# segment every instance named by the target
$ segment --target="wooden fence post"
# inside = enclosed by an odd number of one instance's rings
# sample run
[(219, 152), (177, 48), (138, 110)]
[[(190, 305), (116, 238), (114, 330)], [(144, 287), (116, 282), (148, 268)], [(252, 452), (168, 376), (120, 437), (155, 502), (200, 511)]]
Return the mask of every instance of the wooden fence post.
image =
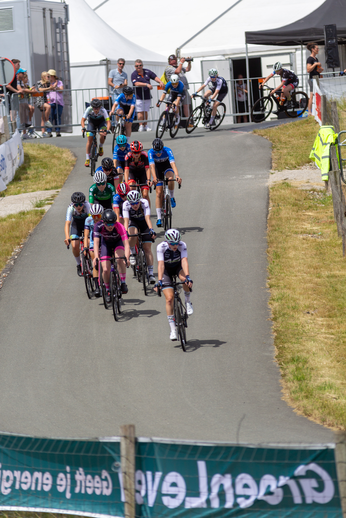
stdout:
[(121, 450), (121, 465), (123, 485), (124, 494), (125, 498), (124, 511), (125, 518), (135, 518), (135, 425), (124, 425), (120, 427), (121, 444), (120, 442)]
[(346, 518), (346, 432), (336, 432), (336, 440), (335, 455), (337, 474), (341, 505), (343, 517)]

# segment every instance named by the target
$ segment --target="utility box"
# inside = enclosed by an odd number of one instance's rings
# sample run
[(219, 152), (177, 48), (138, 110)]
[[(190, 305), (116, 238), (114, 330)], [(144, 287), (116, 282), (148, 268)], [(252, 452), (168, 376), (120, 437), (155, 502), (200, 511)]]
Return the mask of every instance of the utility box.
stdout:
[[(68, 5), (64, 2), (53, 2), (42, 0), (0, 0), (0, 55), (12, 59), (20, 59), (21, 67), (27, 70), (30, 85), (34, 85), (41, 77), (41, 73), (50, 69), (56, 70), (58, 78), (63, 82), (64, 90), (71, 90), (68, 38)], [(62, 116), (62, 125), (71, 123), (71, 95), (69, 91), (64, 93), (64, 108)], [(66, 127), (62, 131), (69, 131)]]

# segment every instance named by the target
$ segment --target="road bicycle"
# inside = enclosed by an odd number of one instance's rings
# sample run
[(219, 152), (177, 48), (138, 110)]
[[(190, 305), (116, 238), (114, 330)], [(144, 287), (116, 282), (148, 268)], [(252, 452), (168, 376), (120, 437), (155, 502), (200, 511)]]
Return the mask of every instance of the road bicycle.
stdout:
[(107, 298), (107, 292), (103, 277), (102, 263), (98, 260), (99, 277), (100, 287), (102, 292), (103, 302), (106, 309), (112, 306), (113, 314), (115, 321), (117, 321), (121, 312), (121, 303), (120, 299), (122, 298), (121, 283), (120, 275), (118, 270), (117, 261), (122, 259), (127, 265), (127, 260), (125, 256), (117, 257), (112, 256), (110, 259), (111, 265), (110, 280), (109, 287), (110, 295), (110, 299)]
[[(178, 181), (175, 179), (169, 179), (165, 177), (164, 180), (164, 191), (163, 195), (162, 216), (164, 229), (165, 231), (171, 228), (172, 228), (172, 210), (170, 192), (168, 187), (168, 183), (171, 181)], [(180, 189), (182, 184), (178, 184), (178, 188)], [(156, 186), (153, 188), (156, 189)]]
[[(93, 131), (93, 139), (90, 151), (90, 168), (91, 168), (90, 172), (91, 176), (93, 176), (95, 172), (96, 168), (96, 164), (99, 156), (99, 151), (98, 153), (99, 147), (98, 141), (97, 137), (97, 134), (101, 132), (97, 131)], [(83, 139), (85, 136), (85, 134), (87, 130), (83, 128)]]
[(156, 138), (162, 138), (163, 135), (168, 129), (170, 134), (171, 138), (174, 138), (179, 130), (180, 118), (179, 114), (175, 110), (175, 105), (169, 101), (164, 100), (160, 101), (167, 105), (165, 110), (161, 114), (157, 124), (156, 133)]
[[(138, 229), (138, 233), (134, 235), (130, 235), (129, 237), (138, 237), (138, 242), (136, 246), (136, 263), (137, 264), (133, 265), (134, 276), (137, 277), (138, 282), (142, 283), (145, 296), (147, 296), (149, 287), (149, 276), (147, 262), (143, 246), (143, 237), (140, 231)], [(155, 241), (152, 239), (153, 243)]]
[[(186, 336), (187, 322), (188, 317), (185, 305), (183, 303), (180, 297), (179, 290), (179, 286), (185, 284), (185, 282), (178, 281), (176, 275), (173, 275), (172, 280), (173, 280), (174, 300), (174, 313), (175, 323), (178, 333), (178, 337), (181, 343), (182, 348), (185, 353), (186, 349), (187, 340)], [(157, 293), (161, 298), (161, 289), (159, 286)], [(192, 290), (190, 287), (190, 293)], [(165, 284), (162, 285), (165, 286)]]
[(121, 135), (125, 135), (126, 137), (126, 131), (125, 127), (126, 121), (126, 116), (119, 116), (119, 121), (115, 123), (115, 124), (112, 128), (113, 137), (112, 138), (112, 151), (113, 153), (116, 144), (116, 140), (117, 136)]
[[(212, 102), (215, 102), (215, 100), (209, 100), (202, 96), (195, 93), (194, 98), (198, 97), (202, 99), (202, 103), (194, 109), (189, 118), (187, 122), (186, 128), (186, 132), (190, 135), (198, 125), (201, 119), (203, 125), (209, 124), (212, 112)], [(224, 119), (226, 111), (226, 106), (224, 103), (220, 103), (217, 108), (217, 109), (214, 121), (215, 124), (208, 127), (212, 131), (216, 129), (220, 126)]]
[(97, 289), (96, 283), (93, 277), (93, 265), (89, 250), (83, 247), (83, 251), (81, 251), (81, 259), (82, 271), (85, 283), (86, 290), (89, 300), (95, 295), (96, 287)]
[[(252, 108), (251, 113), (252, 121), (256, 123), (262, 122), (268, 118), (272, 112), (273, 107), (275, 102), (278, 112), (284, 112), (288, 117), (295, 118), (301, 116), (307, 110), (308, 104), (308, 96), (305, 92), (292, 90), (291, 99), (289, 102), (286, 97), (284, 102), (280, 99), (281, 89), (271, 95), (264, 95), (255, 102)], [(264, 85), (261, 89), (265, 88), (269, 93), (275, 89)]]

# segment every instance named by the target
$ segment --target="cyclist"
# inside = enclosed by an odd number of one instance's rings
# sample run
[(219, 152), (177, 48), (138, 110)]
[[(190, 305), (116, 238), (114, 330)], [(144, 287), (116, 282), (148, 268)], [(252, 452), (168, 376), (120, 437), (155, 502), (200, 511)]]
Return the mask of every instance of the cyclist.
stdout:
[(149, 280), (150, 284), (155, 284), (155, 278), (153, 274), (153, 256), (151, 248), (153, 240), (155, 240), (156, 234), (152, 228), (150, 216), (150, 207), (148, 202), (146, 199), (142, 198), (139, 192), (133, 190), (128, 193), (127, 198), (123, 205), (123, 215), (125, 228), (128, 232), (131, 255), (130, 256), (130, 265), (136, 265), (135, 251), (136, 239), (135, 235), (140, 231), (142, 235), (143, 247), (146, 258), (148, 268)]
[(207, 79), (204, 84), (200, 86), (192, 97), (195, 97), (195, 95), (207, 86), (210, 88), (205, 92), (204, 97), (205, 99), (216, 100), (213, 104), (210, 120), (209, 122), (205, 124), (205, 128), (209, 128), (215, 124), (215, 118), (217, 110), (218, 105), (223, 101), (228, 92), (228, 86), (226, 81), (223, 77), (219, 76), (218, 70), (215, 68), (211, 68), (208, 73), (209, 75)]
[(71, 204), (68, 206), (66, 216), (64, 231), (65, 231), (65, 238), (64, 242), (68, 247), (71, 242), (72, 246), (72, 251), (77, 264), (77, 274), (82, 277), (80, 254), (80, 241), (83, 234), (85, 221), (89, 214), (90, 210), (90, 204), (86, 200), (84, 193), (80, 192), (74, 192), (71, 197)]
[(158, 275), (158, 281), (155, 285), (154, 290), (162, 289), (166, 300), (166, 311), (168, 320), (170, 327), (170, 338), (173, 342), (178, 339), (174, 316), (174, 295), (172, 279), (173, 275), (177, 275), (181, 281), (186, 283), (183, 286), (185, 294), (185, 300), (187, 315), (193, 314), (193, 307), (190, 298), (190, 292), (193, 282), (189, 275), (189, 268), (187, 254), (187, 248), (186, 243), (180, 240), (180, 232), (175, 229), (168, 229), (165, 234), (165, 242), (160, 243), (157, 247)]
[(131, 135), (132, 127), (132, 123), (134, 119), (135, 115), (136, 96), (134, 94), (134, 89), (126, 85), (123, 89), (123, 93), (118, 96), (109, 114), (111, 117), (115, 112), (120, 116), (126, 116), (125, 130), (128, 143)]
[[(269, 74), (259, 86), (260, 88), (272, 77), (276, 74), (280, 76), (281, 80), (280, 85), (273, 89), (269, 94), (272, 95), (276, 92), (282, 88), (282, 93), (286, 98), (289, 102), (291, 99), (291, 94), (296, 87), (297, 87), (299, 83), (299, 79), (296, 74), (292, 71), (288, 69), (283, 69), (281, 62), (276, 62), (273, 68), (273, 72)], [(278, 114), (279, 110), (273, 112), (274, 114)]]
[[(104, 208), (99, 204), (92, 204), (90, 207), (90, 216), (87, 217), (84, 224), (84, 254), (86, 255), (88, 249), (93, 262), (94, 256), (94, 239), (93, 241), (94, 233), (94, 224), (101, 220), (102, 212), (103, 214)], [(95, 290), (95, 296), (98, 297), (100, 296), (100, 289), (98, 279), (98, 272), (94, 267), (93, 272), (93, 278), (96, 289)]]
[(113, 255), (117, 257), (125, 256), (127, 260), (127, 264), (122, 260), (117, 262), (121, 281), (121, 290), (124, 295), (129, 291), (126, 284), (126, 267), (129, 261), (130, 252), (128, 239), (126, 231), (123, 225), (117, 222), (117, 217), (115, 213), (112, 209), (105, 209), (102, 215), (102, 220), (96, 223), (94, 227), (94, 255), (93, 266), (96, 267), (98, 259), (102, 262), (103, 278), (107, 293), (107, 301), (110, 302), (110, 285), (109, 287), (111, 267), (110, 259)]
[[(180, 185), (182, 180), (181, 180), (175, 163), (175, 159), (172, 150), (164, 145), (160, 138), (156, 138), (152, 143), (152, 147), (148, 152), (149, 164), (153, 181), (156, 185), (156, 206), (157, 220), (156, 224), (158, 227), (162, 227), (162, 216), (163, 194), (163, 184), (164, 178), (173, 179), (173, 174)], [(170, 192), (171, 204), (172, 208), (176, 207), (176, 202), (174, 196), (174, 182), (170, 182), (168, 185)]]
[(131, 143), (130, 147), (130, 151), (125, 157), (125, 182), (129, 184), (130, 189), (136, 189), (133, 184), (141, 185), (141, 190), (143, 198), (148, 201), (150, 208), (149, 194), (149, 190), (151, 183), (148, 157), (147, 153), (143, 151), (143, 147), (142, 143), (136, 140)]
[[(169, 96), (167, 101), (172, 103), (175, 107), (175, 111), (179, 116), (179, 110), (180, 102), (182, 102), (185, 97), (184, 90), (184, 86), (183, 82), (179, 80), (179, 76), (176, 74), (172, 74), (170, 81), (167, 83), (159, 101), (157, 102), (156, 106), (159, 108), (166, 95), (169, 91)], [(180, 117), (178, 117), (177, 125), (180, 121)]]
[[(82, 132), (87, 131), (86, 157), (85, 166), (90, 167), (90, 152), (94, 134), (95, 131), (99, 130), (100, 136), (99, 156), (103, 156), (103, 145), (106, 137), (107, 131), (110, 131), (111, 127), (111, 122), (109, 116), (100, 99), (93, 99), (90, 104), (91, 104), (86, 110), (81, 120)], [(87, 120), (87, 128), (85, 128), (85, 123)]]
[(131, 151), (130, 146), (127, 141), (126, 135), (118, 135), (116, 139), (116, 146), (114, 147), (113, 156), (114, 167), (117, 169), (119, 176), (124, 175), (125, 161), (125, 157), (127, 153)]
[(98, 203), (102, 205), (105, 209), (114, 207), (115, 202), (115, 196), (116, 194), (114, 186), (110, 183), (107, 183), (107, 175), (103, 171), (99, 171), (94, 173), (94, 184), (92, 184), (89, 190), (89, 203)]
[(122, 210), (123, 204), (126, 200), (127, 199), (127, 195), (130, 191), (129, 185), (124, 182), (123, 182), (118, 185), (116, 190), (117, 194), (116, 194), (114, 206), (114, 210), (117, 216), (117, 220), (121, 223), (123, 224), (123, 219)]
[(106, 175), (107, 179), (107, 183), (113, 185), (115, 189), (119, 183), (119, 182), (123, 180), (123, 177), (121, 176), (119, 171), (114, 167), (113, 161), (110, 157), (106, 157), (102, 159), (101, 166), (100, 166), (96, 169), (95, 173), (100, 172), (104, 172)]

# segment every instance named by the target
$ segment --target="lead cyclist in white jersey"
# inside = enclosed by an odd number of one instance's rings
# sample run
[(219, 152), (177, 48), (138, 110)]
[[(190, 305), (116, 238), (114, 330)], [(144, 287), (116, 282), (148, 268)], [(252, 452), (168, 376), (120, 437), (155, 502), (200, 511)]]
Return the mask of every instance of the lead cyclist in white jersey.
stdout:
[(205, 127), (208, 128), (211, 126), (215, 125), (215, 119), (217, 108), (226, 96), (228, 92), (228, 88), (226, 80), (222, 77), (218, 75), (218, 70), (214, 68), (209, 70), (209, 76), (203, 85), (197, 89), (197, 91), (191, 96), (193, 97), (199, 92), (207, 86), (210, 88), (205, 92), (204, 97), (207, 100), (210, 96), (210, 100), (217, 98), (213, 104), (211, 117), (209, 123), (207, 123)]

